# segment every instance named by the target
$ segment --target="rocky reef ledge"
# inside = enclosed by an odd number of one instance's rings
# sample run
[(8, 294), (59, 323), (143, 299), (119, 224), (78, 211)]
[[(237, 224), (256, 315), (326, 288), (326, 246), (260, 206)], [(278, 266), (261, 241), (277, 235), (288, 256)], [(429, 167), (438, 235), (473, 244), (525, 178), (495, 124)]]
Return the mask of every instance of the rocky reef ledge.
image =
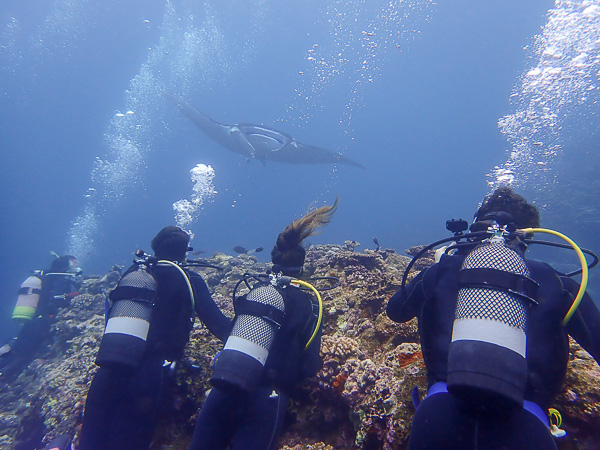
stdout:
[[(324, 330), (321, 350), (324, 361), (322, 370), (301, 388), (287, 411), (285, 428), (279, 442), (279, 449), (406, 449), (414, 409), (411, 397), (412, 388), (417, 385), (423, 393), (426, 389), (425, 366), (420, 348), (416, 319), (406, 324), (395, 324), (384, 315), (387, 299), (399, 289), (402, 275), (410, 259), (391, 250), (356, 252), (357, 242), (348, 241), (345, 245), (319, 245), (308, 248), (306, 265), (308, 276), (335, 276), (342, 281), (338, 288), (323, 292), (324, 314)], [(11, 384), (0, 381), (0, 448), (32, 449), (58, 435), (78, 433), (87, 390), (96, 369), (94, 359), (103, 330), (104, 294), (116, 285), (120, 268), (115, 266), (107, 275), (85, 279), (80, 296), (73, 299), (71, 307), (61, 312), (53, 329), (54, 341), (43, 349), (42, 354)], [(187, 449), (195, 420), (209, 389), (210, 363), (221, 345), (197, 320), (184, 359), (177, 367), (168, 402), (163, 406), (160, 424), (155, 435), (153, 449)], [(600, 438), (600, 369), (589, 355), (572, 342), (568, 374), (564, 389), (554, 406), (561, 412), (567, 436), (557, 441), (560, 449), (597, 449)], [(231, 292), (245, 272), (264, 273), (268, 265), (258, 263), (254, 256), (243, 255), (233, 256), (218, 253), (206, 261), (224, 269), (199, 268), (219, 306), (232, 317)], [(424, 257), (417, 270), (432, 262)], [(414, 254), (414, 247), (406, 252)]]

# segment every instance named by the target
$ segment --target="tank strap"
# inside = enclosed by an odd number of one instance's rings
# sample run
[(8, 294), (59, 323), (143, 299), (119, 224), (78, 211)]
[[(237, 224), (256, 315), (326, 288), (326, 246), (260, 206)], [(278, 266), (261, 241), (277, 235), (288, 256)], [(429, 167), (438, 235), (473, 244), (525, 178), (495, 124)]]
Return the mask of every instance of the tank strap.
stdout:
[(41, 295), (42, 290), (40, 289), (28, 287), (23, 287), (19, 289), (18, 294), (19, 295), (25, 295), (36, 294)]
[(463, 269), (459, 271), (459, 281), (463, 286), (502, 290), (517, 295), (526, 299), (537, 305), (536, 297), (539, 284), (530, 278), (517, 274), (492, 268), (474, 268), (472, 269)]
[(109, 295), (111, 301), (113, 302), (125, 299), (130, 300), (134, 300), (150, 302), (154, 302), (156, 295), (156, 291), (144, 288), (139, 287), (127, 286), (117, 286)]
[(235, 309), (237, 314), (235, 315), (242, 314), (260, 317), (273, 323), (279, 328), (280, 328), (285, 316), (284, 312), (270, 305), (248, 300), (244, 297), (239, 297), (236, 301)]

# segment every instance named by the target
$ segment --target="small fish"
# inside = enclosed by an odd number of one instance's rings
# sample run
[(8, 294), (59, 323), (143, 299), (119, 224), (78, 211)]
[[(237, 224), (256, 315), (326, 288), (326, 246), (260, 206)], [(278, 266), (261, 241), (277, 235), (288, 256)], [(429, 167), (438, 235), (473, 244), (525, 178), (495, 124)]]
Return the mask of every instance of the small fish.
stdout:
[(373, 241), (377, 246), (377, 249), (376, 247), (375, 251), (379, 251), (380, 249), (380, 245), (377, 238), (375, 237), (374, 236)]
[(206, 251), (204, 250), (197, 250), (190, 253), (195, 256), (196, 256), (206, 253)]
[(263, 251), (264, 249), (263, 247), (259, 247), (253, 250), (249, 250), (241, 246), (237, 246), (233, 248), (234, 251), (239, 254), (248, 254), (257, 253)]

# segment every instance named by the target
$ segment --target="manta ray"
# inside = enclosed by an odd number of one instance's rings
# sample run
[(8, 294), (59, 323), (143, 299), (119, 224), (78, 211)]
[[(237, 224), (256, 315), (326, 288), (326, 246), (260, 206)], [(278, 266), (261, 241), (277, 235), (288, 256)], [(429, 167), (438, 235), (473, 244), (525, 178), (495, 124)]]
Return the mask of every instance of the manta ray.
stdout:
[(241, 123), (232, 125), (221, 124), (196, 109), (186, 102), (172, 95), (167, 95), (168, 99), (174, 103), (185, 116), (211, 139), (231, 151), (242, 155), (249, 159), (256, 159), (263, 162), (268, 161), (295, 164), (329, 164), (334, 163), (350, 165), (357, 167), (364, 168), (360, 163), (328, 149), (302, 144), (291, 136), (283, 132), (265, 126)]

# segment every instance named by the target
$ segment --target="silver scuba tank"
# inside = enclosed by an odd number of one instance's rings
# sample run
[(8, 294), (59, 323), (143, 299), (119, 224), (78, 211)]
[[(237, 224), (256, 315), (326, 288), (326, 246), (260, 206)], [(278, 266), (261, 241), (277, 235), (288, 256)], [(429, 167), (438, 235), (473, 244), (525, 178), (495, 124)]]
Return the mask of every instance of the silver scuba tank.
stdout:
[(459, 281), (463, 287), (459, 290), (448, 360), (448, 391), (468, 401), (480, 404), (504, 405), (509, 404), (522, 406), (527, 374), (526, 348), (527, 344), (526, 328), (529, 308), (537, 285), (530, 277), (530, 273), (524, 258), (515, 250), (507, 246), (502, 238), (478, 246), (467, 255), (459, 272)]
[(25, 322), (33, 319), (39, 303), (42, 286), (42, 281), (40, 277), (36, 276), (29, 276), (20, 286), (18, 298), (13, 311), (12, 318), (14, 320)]
[(236, 304), (236, 316), (232, 330), (222, 350), (215, 361), (213, 374), (210, 381), (213, 385), (224, 389), (235, 388), (250, 392), (256, 387), (263, 373), (264, 367), (278, 330), (281, 325), (285, 311), (285, 302), (280, 292), (273, 285), (265, 285), (253, 289), (245, 297), (241, 297)]
[(124, 275), (110, 295), (112, 303), (109, 312), (105, 330), (96, 359), (96, 364), (102, 367), (107, 366), (137, 367), (143, 356), (149, 331), (153, 308), (157, 293), (157, 283), (153, 275), (147, 271), (144, 265), (140, 265), (138, 269)]

